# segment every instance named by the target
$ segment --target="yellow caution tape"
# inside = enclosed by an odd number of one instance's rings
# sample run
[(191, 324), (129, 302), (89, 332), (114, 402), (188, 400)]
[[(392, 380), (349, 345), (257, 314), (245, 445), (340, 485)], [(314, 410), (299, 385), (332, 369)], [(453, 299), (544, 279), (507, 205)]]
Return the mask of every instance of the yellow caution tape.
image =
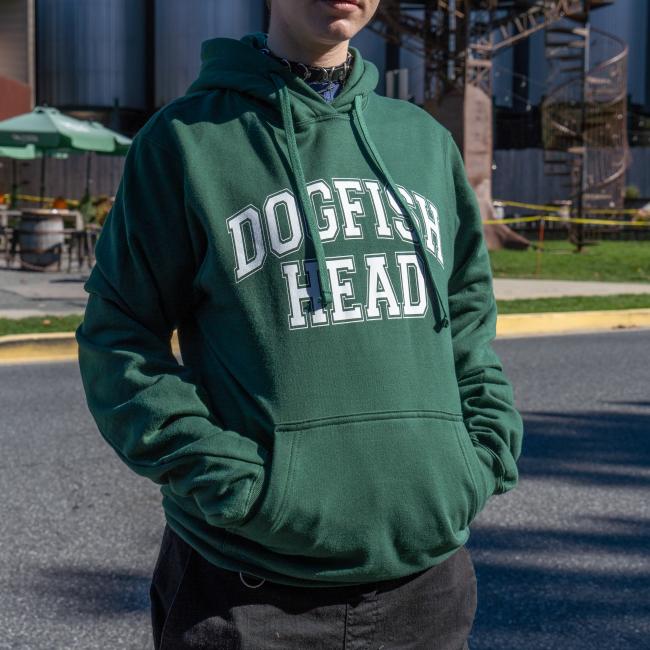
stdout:
[(484, 220), (483, 223), (491, 224), (524, 222), (540, 220), (549, 221), (561, 221), (567, 223), (573, 222), (576, 223), (584, 223), (604, 225), (627, 226), (641, 226), (650, 227), (650, 219), (646, 221), (640, 220), (625, 221), (619, 220), (594, 219), (582, 218), (566, 218), (558, 216), (542, 215), (533, 215), (524, 217)]
[(490, 220), (484, 220), (483, 223), (512, 223), (534, 221), (549, 219), (548, 215), (531, 215), (523, 217), (518, 217), (506, 218)]
[[(552, 212), (558, 212), (571, 206), (547, 205), (494, 199), (494, 203), (499, 205), (526, 208), (524, 209), (542, 210)], [(639, 209), (630, 208), (626, 209), (604, 208), (585, 208), (582, 212), (590, 214), (630, 214), (634, 215), (643, 212)]]
[[(598, 224), (607, 225), (650, 226), (650, 221), (622, 221), (598, 219), (574, 218), (542, 214), (540, 215), (530, 215), (492, 220), (486, 220), (482, 223), (494, 224), (503, 223), (514, 223), (540, 220)], [(532, 209), (544, 210), (557, 213), (562, 210), (562, 206), (545, 205), (494, 199), (495, 204)], [(590, 214), (627, 214), (636, 215), (642, 212), (638, 209), (617, 209), (595, 208), (593, 209), (585, 209), (584, 212)], [(17, 194), (17, 198), (21, 200), (41, 202), (41, 197), (32, 195)], [(67, 203), (78, 206), (81, 201), (72, 199), (64, 199)], [(43, 197), (43, 202), (54, 202), (54, 197)], [(10, 199), (10, 194), (5, 194), (5, 200)]]
[[(41, 198), (40, 196), (21, 194), (17, 194), (16, 198), (20, 200), (35, 202), (40, 202), (40, 201), (52, 203), (56, 197), (45, 197)], [(63, 199), (68, 203), (74, 205), (79, 205), (81, 201), (74, 199)], [(11, 199), (11, 194), (4, 194), (5, 202)]]

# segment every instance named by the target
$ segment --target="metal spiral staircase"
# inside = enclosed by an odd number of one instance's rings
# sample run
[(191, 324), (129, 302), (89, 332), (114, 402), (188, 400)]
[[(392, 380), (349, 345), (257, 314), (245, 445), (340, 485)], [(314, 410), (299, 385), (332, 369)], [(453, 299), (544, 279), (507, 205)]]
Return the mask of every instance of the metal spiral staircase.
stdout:
[(591, 207), (615, 207), (621, 204), (625, 170), (628, 159), (626, 128), (627, 47), (620, 41), (589, 26), (589, 13), (616, 0), (382, 0), (375, 17), (368, 27), (388, 42), (421, 55), (424, 62), (425, 106), (450, 129), (462, 149), (470, 181), (477, 193), (484, 220), (492, 217), (491, 177), (492, 173), (492, 83), (492, 59), (499, 52), (541, 30), (545, 31), (546, 54), (552, 69), (548, 79), (549, 90), (542, 107), (546, 170), (550, 174), (564, 177), (565, 198), (571, 198), (575, 216), (581, 216)]
[[(615, 37), (589, 25), (587, 14), (575, 14), (546, 29), (545, 37), (545, 51), (550, 70), (547, 82), (550, 89), (542, 104), (542, 134), (545, 153), (545, 170), (548, 175), (561, 177), (561, 185), (572, 204), (572, 217), (582, 217), (593, 208), (622, 208), (626, 167), (629, 160), (626, 119), (627, 111), (627, 45)], [(576, 223), (569, 234), (579, 250), (585, 243), (586, 229), (584, 224)]]

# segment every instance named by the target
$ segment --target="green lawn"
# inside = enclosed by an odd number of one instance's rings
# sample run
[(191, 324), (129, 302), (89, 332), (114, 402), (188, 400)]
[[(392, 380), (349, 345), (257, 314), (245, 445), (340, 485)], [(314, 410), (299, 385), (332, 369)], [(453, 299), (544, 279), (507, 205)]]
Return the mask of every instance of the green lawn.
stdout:
[(72, 315), (70, 316), (55, 316), (33, 317), (18, 319), (8, 319), (0, 318), (0, 336), (8, 335), (37, 333), (48, 332), (73, 332), (83, 319), (83, 315)]
[[(532, 250), (521, 251), (511, 250), (490, 251), (493, 274), (494, 278), (528, 278), (572, 280), (650, 282), (650, 241), (639, 242), (631, 241), (612, 242), (608, 241), (587, 246), (579, 253), (573, 253), (574, 247), (566, 241), (545, 241), (543, 253)], [(538, 256), (540, 265), (539, 273), (536, 274)]]
[(497, 300), (497, 310), (499, 314), (546, 312), (555, 312), (595, 310), (650, 308), (650, 294), (618, 294), (605, 296), (585, 296), (550, 298), (506, 300)]
[[(552, 311), (569, 311), (619, 309), (650, 308), (650, 294), (618, 294), (607, 296), (593, 296), (529, 299), (507, 300), (497, 300), (498, 314), (543, 312)], [(23, 319), (0, 319), (0, 336), (6, 335), (48, 332), (65, 332), (72, 333), (82, 321), (81, 314), (61, 317), (53, 316), (23, 318)]]

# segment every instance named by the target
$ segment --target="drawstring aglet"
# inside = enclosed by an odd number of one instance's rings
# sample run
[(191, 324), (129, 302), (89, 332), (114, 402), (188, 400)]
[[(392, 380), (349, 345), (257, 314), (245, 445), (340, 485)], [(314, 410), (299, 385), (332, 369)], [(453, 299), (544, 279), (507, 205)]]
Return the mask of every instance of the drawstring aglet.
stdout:
[[(321, 296), (320, 300), (321, 304), (321, 308), (324, 309), (329, 305), (332, 305), (333, 299), (331, 291), (325, 289), (321, 292)], [(314, 301), (313, 307), (313, 311), (316, 311), (316, 305)]]
[(443, 316), (442, 319), (438, 320), (434, 326), (434, 330), (437, 332), (441, 331), (444, 328), (449, 327), (449, 320), (447, 316)]

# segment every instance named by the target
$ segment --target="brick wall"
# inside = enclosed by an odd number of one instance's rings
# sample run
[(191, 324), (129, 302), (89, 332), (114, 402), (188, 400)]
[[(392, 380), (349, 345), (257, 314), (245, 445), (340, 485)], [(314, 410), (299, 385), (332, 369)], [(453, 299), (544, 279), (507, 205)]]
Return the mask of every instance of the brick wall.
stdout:
[(30, 88), (27, 84), (4, 77), (0, 76), (0, 121), (16, 115), (27, 112), (32, 111), (31, 100), (31, 93)]

